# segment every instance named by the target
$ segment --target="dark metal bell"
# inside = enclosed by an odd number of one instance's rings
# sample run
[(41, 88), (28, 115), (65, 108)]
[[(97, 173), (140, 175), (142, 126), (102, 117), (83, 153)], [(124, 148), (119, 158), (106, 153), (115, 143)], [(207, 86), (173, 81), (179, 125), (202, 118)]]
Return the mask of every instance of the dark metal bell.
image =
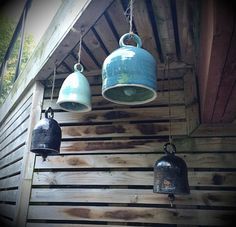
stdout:
[[(166, 153), (166, 155), (157, 160), (154, 166), (154, 185), (153, 189), (154, 193), (159, 193), (172, 195), (177, 194), (189, 194), (190, 192), (188, 181), (187, 165), (183, 159), (177, 156), (175, 156), (176, 149), (175, 145), (171, 143), (168, 143), (164, 145), (164, 150)], [(172, 148), (172, 152), (168, 151), (168, 150), (169, 145)]]
[[(44, 160), (50, 154), (56, 154), (60, 152), (61, 136), (62, 136), (61, 129), (59, 125), (56, 120), (53, 119), (54, 115), (52, 108), (49, 108), (45, 113), (45, 118), (40, 120), (36, 125), (33, 130), (32, 135), (31, 147), (30, 151), (34, 153), (38, 154), (42, 156)], [(50, 112), (51, 116), (49, 117), (48, 113), (49, 114)]]

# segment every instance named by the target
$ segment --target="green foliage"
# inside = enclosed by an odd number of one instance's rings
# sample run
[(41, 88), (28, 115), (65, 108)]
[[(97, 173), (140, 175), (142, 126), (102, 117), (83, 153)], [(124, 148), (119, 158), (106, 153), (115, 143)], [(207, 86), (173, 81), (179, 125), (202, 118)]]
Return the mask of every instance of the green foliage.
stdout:
[[(20, 34), (17, 40), (14, 45), (12, 52), (8, 60), (7, 61), (5, 69), (3, 76), (3, 78), (1, 78), (1, 84), (0, 105), (3, 103), (13, 85), (15, 76), (16, 68), (18, 57), (20, 45)], [(8, 47), (13, 35), (15, 27), (15, 23), (6, 18), (2, 16), (0, 16), (0, 41), (1, 39), (0, 46), (0, 62), (2, 65), (4, 58), (5, 54), (8, 48)], [(22, 57), (21, 61), (20, 70), (21, 72), (23, 70), (29, 58), (30, 57), (35, 45), (34, 43), (33, 36), (31, 35), (26, 35), (25, 37)]]

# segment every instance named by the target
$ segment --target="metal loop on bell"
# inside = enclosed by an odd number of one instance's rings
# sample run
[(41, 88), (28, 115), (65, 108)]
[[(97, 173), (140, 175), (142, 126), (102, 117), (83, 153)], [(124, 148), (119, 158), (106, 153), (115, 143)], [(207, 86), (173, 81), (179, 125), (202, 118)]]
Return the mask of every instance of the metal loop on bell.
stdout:
[[(82, 73), (84, 70), (84, 68), (82, 64), (80, 63), (78, 63), (74, 65), (74, 71), (77, 72), (78, 72), (78, 71)], [(81, 68), (78, 68), (79, 67)]]
[[(50, 106), (45, 112), (45, 118), (52, 118), (53, 120), (54, 116), (54, 112), (52, 108)], [(50, 115), (49, 116), (49, 114), (50, 114)]]
[[(173, 143), (169, 142), (165, 144), (164, 145), (164, 150), (166, 154), (175, 154), (176, 152), (176, 147)], [(170, 149), (167, 148), (170, 147)]]
[(141, 48), (142, 46), (142, 42), (139, 36), (133, 33), (127, 33), (125, 34), (120, 38), (119, 43), (120, 47), (130, 46), (125, 44), (124, 45), (124, 41), (130, 39), (131, 39), (135, 41), (137, 45), (136, 46), (137, 48)]

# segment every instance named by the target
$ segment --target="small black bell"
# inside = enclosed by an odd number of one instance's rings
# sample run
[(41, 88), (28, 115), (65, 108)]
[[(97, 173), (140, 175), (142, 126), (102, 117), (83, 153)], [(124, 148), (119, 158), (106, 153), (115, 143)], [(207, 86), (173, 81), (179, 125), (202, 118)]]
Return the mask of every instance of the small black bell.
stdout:
[[(187, 165), (183, 159), (177, 156), (175, 156), (176, 148), (174, 144), (172, 143), (166, 143), (164, 146), (164, 150), (166, 154), (166, 155), (157, 160), (154, 166), (154, 184), (153, 189), (154, 193), (169, 194), (169, 198), (171, 202), (173, 202), (175, 193), (176, 194), (189, 194), (190, 192), (188, 181)], [(169, 145), (172, 151), (168, 151), (168, 147)]]
[[(58, 154), (60, 150), (61, 138), (62, 135), (60, 126), (59, 125), (56, 120), (53, 119), (54, 115), (54, 113), (51, 107), (49, 107), (47, 111), (45, 113), (45, 118), (40, 120), (36, 125), (33, 130), (32, 134), (31, 147), (30, 151), (37, 154), (41, 155), (43, 158), (44, 161), (48, 155), (51, 154)], [(49, 117), (48, 115), (50, 112), (51, 116)]]

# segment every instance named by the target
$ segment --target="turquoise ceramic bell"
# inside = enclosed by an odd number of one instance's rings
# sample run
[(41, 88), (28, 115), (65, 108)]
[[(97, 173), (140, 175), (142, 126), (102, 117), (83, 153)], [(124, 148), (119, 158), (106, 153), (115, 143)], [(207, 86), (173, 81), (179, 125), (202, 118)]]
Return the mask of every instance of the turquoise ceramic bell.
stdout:
[[(70, 74), (64, 81), (60, 90), (59, 95), (57, 102), (61, 109), (72, 112), (86, 112), (91, 110), (91, 96), (90, 87), (88, 81), (84, 75), (82, 74), (83, 70), (83, 66), (80, 64), (75, 64), (74, 67), (74, 73)], [(80, 66), (80, 70), (78, 70), (77, 66)]]
[[(104, 98), (112, 102), (120, 104), (134, 105), (147, 103), (155, 99), (157, 95), (156, 92), (156, 88), (157, 84), (156, 80), (156, 62), (154, 58), (150, 53), (145, 50), (141, 48), (142, 44), (141, 39), (136, 35), (127, 33), (121, 37), (119, 42), (120, 48), (116, 50), (108, 56), (105, 60), (103, 64), (102, 71), (102, 94)], [(128, 39), (133, 39), (137, 44), (137, 46), (127, 45), (123, 42)]]

